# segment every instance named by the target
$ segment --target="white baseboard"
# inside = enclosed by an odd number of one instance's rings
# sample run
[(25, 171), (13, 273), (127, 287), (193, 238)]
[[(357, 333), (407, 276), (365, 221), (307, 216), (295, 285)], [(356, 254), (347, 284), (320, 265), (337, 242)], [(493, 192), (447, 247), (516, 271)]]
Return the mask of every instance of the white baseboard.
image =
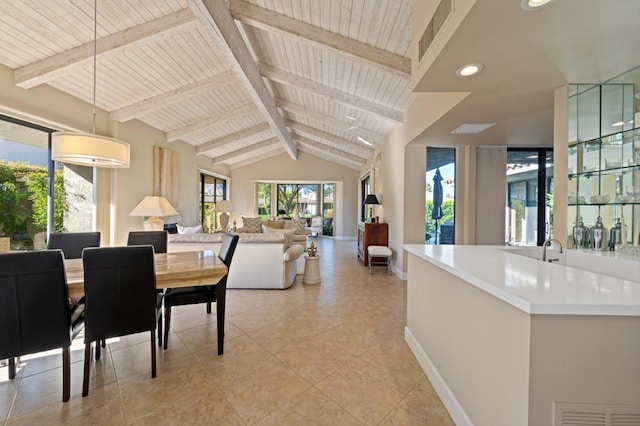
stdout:
[(407, 326), (405, 328), (405, 340), (409, 346), (447, 410), (452, 419), (457, 426), (472, 426), (473, 424), (465, 412), (463, 408), (457, 400), (438, 371)]
[(405, 281), (407, 280), (407, 272), (405, 272), (398, 268), (394, 265), (392, 263), (391, 268), (392, 272), (402, 280)]

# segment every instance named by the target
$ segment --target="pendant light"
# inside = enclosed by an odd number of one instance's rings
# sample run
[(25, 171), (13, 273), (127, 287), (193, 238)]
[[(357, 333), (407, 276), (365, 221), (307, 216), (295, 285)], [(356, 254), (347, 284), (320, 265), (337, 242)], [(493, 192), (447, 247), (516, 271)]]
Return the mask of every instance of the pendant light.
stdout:
[(97, 0), (94, 0), (94, 7), (93, 82), (93, 133), (69, 132), (53, 132), (52, 137), (52, 160), (64, 163), (93, 167), (112, 168), (128, 168), (130, 164), (130, 147), (128, 143), (113, 138), (102, 136), (96, 134), (96, 74), (97, 52)]

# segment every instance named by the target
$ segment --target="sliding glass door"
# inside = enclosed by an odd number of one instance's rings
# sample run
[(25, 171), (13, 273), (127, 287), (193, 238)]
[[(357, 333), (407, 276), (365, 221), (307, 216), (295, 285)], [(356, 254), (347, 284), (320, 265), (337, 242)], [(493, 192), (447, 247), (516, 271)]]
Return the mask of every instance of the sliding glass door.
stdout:
[(455, 148), (444, 148), (426, 147), (426, 166), (425, 223), (425, 244), (455, 244), (455, 177), (456, 171)]
[(507, 195), (505, 241), (506, 245), (542, 245), (543, 241), (554, 231), (549, 227), (553, 222), (552, 218), (553, 202), (553, 152), (551, 148), (532, 149), (528, 148), (509, 148), (507, 152)]

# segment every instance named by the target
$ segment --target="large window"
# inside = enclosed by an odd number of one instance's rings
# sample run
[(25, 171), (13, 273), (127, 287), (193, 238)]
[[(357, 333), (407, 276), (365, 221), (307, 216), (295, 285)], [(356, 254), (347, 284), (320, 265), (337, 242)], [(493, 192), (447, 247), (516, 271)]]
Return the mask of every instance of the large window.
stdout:
[(257, 198), (256, 203), (258, 216), (262, 218), (277, 217), (284, 219), (289, 219), (297, 217), (307, 219), (307, 223), (311, 225), (311, 219), (316, 216), (321, 216), (323, 220), (323, 235), (334, 236), (335, 183), (277, 183), (257, 182), (256, 187)]
[(371, 180), (368, 174), (361, 179), (361, 198), (360, 202), (361, 220), (363, 222), (367, 221), (367, 210), (364, 205), (365, 198), (372, 192), (371, 185)]
[(507, 206), (505, 237), (505, 244), (510, 245), (542, 245), (546, 236), (553, 234), (550, 226), (553, 222), (552, 218), (553, 188), (553, 149), (531, 149), (509, 148), (507, 152)]
[(219, 215), (221, 214), (214, 211), (216, 204), (226, 198), (226, 181), (227, 180), (201, 173), (200, 186), (199, 193), (200, 191), (200, 222), (205, 232), (213, 232), (220, 228)]
[(455, 240), (455, 175), (456, 171), (455, 148), (442, 148), (426, 147), (426, 164), (425, 225), (425, 244), (454, 244)]
[(11, 250), (24, 250), (43, 249), (46, 244), (46, 236), (48, 232), (72, 232), (93, 231), (94, 225), (93, 168), (51, 162), (50, 157), (50, 135), (54, 130), (9, 117), (0, 115), (0, 236), (11, 238)]
[(314, 216), (319, 215), (318, 196), (320, 188), (320, 184), (277, 184), (277, 205), (278, 215), (287, 218), (293, 217), (310, 218)]

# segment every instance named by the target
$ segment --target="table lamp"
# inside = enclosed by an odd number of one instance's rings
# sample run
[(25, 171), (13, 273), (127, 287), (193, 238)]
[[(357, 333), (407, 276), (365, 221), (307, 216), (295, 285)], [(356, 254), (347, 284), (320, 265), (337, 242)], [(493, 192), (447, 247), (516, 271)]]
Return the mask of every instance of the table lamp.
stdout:
[(164, 221), (160, 217), (175, 215), (179, 214), (178, 213), (165, 197), (153, 196), (146, 196), (131, 212), (128, 216), (139, 216), (148, 217), (148, 219), (143, 222), (144, 229), (147, 231), (154, 230), (163, 230)]
[(363, 204), (365, 205), (369, 205), (370, 207), (370, 220), (371, 222), (375, 222), (376, 220), (374, 216), (374, 205), (378, 205), (380, 204), (375, 194), (368, 194), (365, 199)]
[(229, 213), (234, 211), (232, 204), (226, 200), (222, 200), (215, 205), (214, 211), (220, 213), (220, 223), (222, 231), (225, 232), (228, 230), (229, 218)]

